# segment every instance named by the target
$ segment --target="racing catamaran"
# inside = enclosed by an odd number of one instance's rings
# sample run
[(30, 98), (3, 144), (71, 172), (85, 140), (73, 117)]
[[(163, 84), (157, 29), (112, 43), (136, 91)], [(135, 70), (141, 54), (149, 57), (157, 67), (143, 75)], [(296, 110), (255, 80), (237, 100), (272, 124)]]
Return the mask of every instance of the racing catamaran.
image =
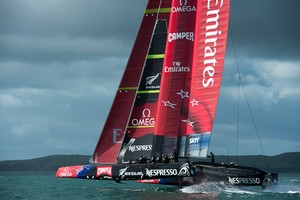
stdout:
[[(134, 46), (110, 111), (96, 147), (88, 165), (60, 167), (55, 175), (58, 177), (87, 178), (96, 179), (129, 180), (138, 180), (145, 182), (175, 184), (193, 183), (205, 180), (221, 181), (235, 185), (260, 185), (264, 187), (268, 184), (277, 183), (277, 174), (250, 167), (204, 162), (200, 158), (206, 158), (214, 121), (221, 82), (227, 38), (230, 0), (149, 0)], [(197, 162), (191, 161), (198, 158)]]

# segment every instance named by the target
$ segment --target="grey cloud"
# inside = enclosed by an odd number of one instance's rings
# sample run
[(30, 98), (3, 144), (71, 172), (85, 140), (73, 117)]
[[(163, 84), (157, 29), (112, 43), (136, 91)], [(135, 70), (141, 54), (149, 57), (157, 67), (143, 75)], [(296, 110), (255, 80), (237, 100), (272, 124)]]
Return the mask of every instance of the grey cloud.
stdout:
[(299, 24), (300, 14), (298, 10), (300, 6), (300, 2), (296, 0), (278, 0), (274, 1), (270, 0), (263, 1), (259, 0), (236, 0), (231, 2), (231, 11), (230, 22), (232, 29), (234, 38), (239, 54), (243, 54), (260, 58), (295, 60), (299, 60), (300, 50), (299, 46), (300, 44), (300, 40), (299, 36), (300, 28)]
[[(1, 29), (0, 33), (4, 34), (8, 34), (12, 32), (24, 35), (30, 35), (39, 36), (43, 35), (47, 36), (58, 35), (66, 35), (72, 37), (81, 37), (100, 38), (114, 35), (123, 38), (137, 32), (137, 22), (140, 22), (143, 11), (147, 1), (127, 0), (129, 1), (111, 1), (111, 2), (92, 0), (88, 1), (74, 0), (69, 0), (61, 1), (57, 0), (49, 1), (40, 1), (28, 0), (24, 1), (18, 0), (14, 1), (4, 0), (1, 3), (1, 19), (0, 23), (1, 27), (6, 27)], [(132, 12), (133, 6), (136, 11)], [(123, 23), (125, 22), (133, 22), (131, 23)], [(110, 30), (106, 29), (110, 26)]]
[[(52, 154), (91, 154), (96, 143), (118, 86), (140, 24), (147, 1), (135, 0), (120, 1), (78, 0), (54, 0), (48, 1), (22, 0), (1, 0), (0, 5), (0, 116), (0, 159), (15, 159), (30, 158)], [(298, 0), (250, 0), (231, 0), (231, 22), (238, 62), (255, 119), (267, 154), (272, 155), (288, 151), (299, 150), (299, 98), (299, 78), (298, 71), (300, 50), (299, 29), (298, 22), (300, 18), (298, 10), (300, 6)], [(236, 62), (232, 44), (232, 38), (229, 34), (223, 79), (213, 136), (210, 148), (218, 154), (227, 153), (227, 147), (233, 155), (236, 150), (236, 134), (237, 98), (237, 77)], [(243, 107), (240, 118), (241, 142), (240, 146), (257, 143), (247, 108)], [(260, 150), (247, 148), (239, 151), (243, 154), (255, 153), (260, 154)], [(245, 101), (240, 103), (245, 107)]]

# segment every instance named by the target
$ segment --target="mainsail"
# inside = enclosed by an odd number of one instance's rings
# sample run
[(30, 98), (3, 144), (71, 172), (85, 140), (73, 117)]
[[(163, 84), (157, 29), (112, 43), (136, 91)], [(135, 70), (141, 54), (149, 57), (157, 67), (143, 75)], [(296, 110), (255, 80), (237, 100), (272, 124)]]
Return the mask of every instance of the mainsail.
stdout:
[(121, 163), (136, 159), (141, 155), (148, 157), (152, 155), (172, 154), (175, 148), (180, 156), (197, 157), (206, 157), (217, 105), (225, 54), (229, 12), (229, 1), (205, 0), (150, 0), (147, 6), (143, 20), (134, 46), (110, 112), (91, 160), (98, 163)]
[[(173, 0), (170, 10), (170, 20), (168, 24), (168, 30), (166, 30), (166, 20), (157, 20), (143, 72), (141, 76), (136, 97), (125, 132), (125, 136), (119, 156), (119, 162), (122, 163), (137, 159), (140, 155), (146, 157), (154, 155), (171, 155), (176, 149), (180, 156), (195, 157), (206, 157), (216, 109), (221, 80), (226, 43), (229, 8), (229, 2), (206, 0)], [(163, 36), (167, 31), (167, 37)]]
[[(133, 108), (142, 73), (144, 69), (146, 58), (151, 59), (151, 56), (158, 56), (149, 54), (149, 48), (153, 33), (158, 19), (168, 21), (170, 12), (171, 0), (149, 0), (148, 4), (144, 13), (144, 16), (139, 31), (124, 73), (117, 92), (97, 145), (91, 158), (91, 162), (98, 163), (116, 163), (117, 159), (127, 126), (132, 109)], [(153, 76), (153, 80), (147, 79), (147, 86), (151, 86), (155, 81)]]
[(158, 96), (160, 89), (160, 81), (165, 49), (165, 43), (167, 35), (167, 21), (158, 19), (156, 23), (149, 51), (146, 60), (145, 65), (137, 92), (133, 109), (132, 110), (131, 115), (126, 128), (126, 132), (122, 147), (119, 156), (119, 162), (124, 162), (132, 160), (135, 160), (142, 155), (145, 157), (150, 157), (152, 152), (153, 133), (156, 122), (155, 118), (158, 101)]

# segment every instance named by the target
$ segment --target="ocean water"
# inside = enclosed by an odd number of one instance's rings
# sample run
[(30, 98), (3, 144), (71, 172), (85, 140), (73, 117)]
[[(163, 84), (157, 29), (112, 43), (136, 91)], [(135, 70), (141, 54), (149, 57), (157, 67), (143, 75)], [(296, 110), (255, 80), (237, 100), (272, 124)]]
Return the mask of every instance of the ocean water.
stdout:
[(54, 172), (0, 172), (0, 200), (21, 199), (35, 200), (44, 199), (66, 200), (89, 199), (93, 200), (100, 199), (116, 199), (121, 200), (126, 199), (131, 200), (136, 199), (155, 200), (180, 199), (184, 200), (199, 199), (212, 200), (225, 199), (238, 200), (242, 199), (249, 200), (253, 199), (258, 200), (280, 200), (284, 199), (293, 200), (300, 200), (300, 174), (279, 174), (279, 184), (275, 186), (263, 190), (259, 187), (235, 187), (221, 184), (211, 183), (207, 183), (180, 188), (175, 186), (160, 185), (142, 184), (132, 181), (124, 181), (120, 183), (116, 183), (112, 181), (77, 179), (64, 179), (56, 178)]

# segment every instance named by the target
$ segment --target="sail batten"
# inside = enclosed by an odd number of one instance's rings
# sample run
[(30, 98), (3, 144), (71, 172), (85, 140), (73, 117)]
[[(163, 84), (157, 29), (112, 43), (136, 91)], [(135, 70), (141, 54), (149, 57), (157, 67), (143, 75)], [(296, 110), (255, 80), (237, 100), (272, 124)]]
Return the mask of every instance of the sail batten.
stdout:
[(137, 91), (137, 94), (152, 94), (156, 93), (156, 94), (160, 92), (160, 90), (144, 90), (140, 91)]
[(147, 55), (147, 59), (159, 59), (164, 58), (164, 54), (150, 54), (152, 55)]
[(136, 90), (139, 88), (137, 87), (121, 87), (123, 88), (118, 88), (119, 91), (126, 90)]
[(165, 13), (170, 13), (171, 9), (172, 8), (158, 8), (156, 9), (146, 9), (144, 12), (144, 14), (150, 14)]

